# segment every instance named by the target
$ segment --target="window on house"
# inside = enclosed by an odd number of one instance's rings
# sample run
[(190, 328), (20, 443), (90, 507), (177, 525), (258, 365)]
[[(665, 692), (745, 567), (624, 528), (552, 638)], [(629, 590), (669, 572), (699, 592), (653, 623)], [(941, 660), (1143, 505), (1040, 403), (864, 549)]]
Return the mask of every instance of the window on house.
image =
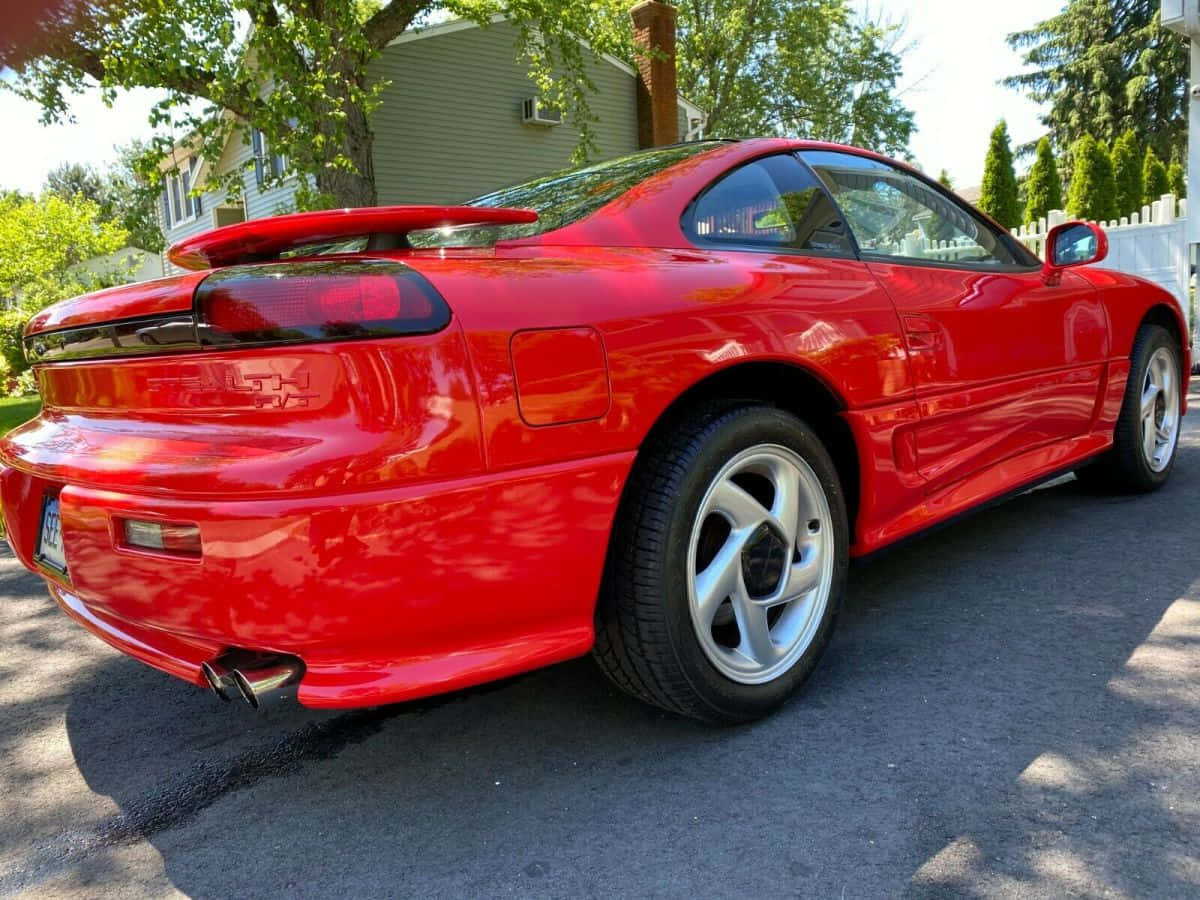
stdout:
[(286, 169), (286, 157), (279, 153), (272, 153), (267, 137), (263, 132), (257, 129), (251, 129), (251, 139), (255, 170), (256, 183), (260, 191), (264, 189), (268, 178), (273, 179), (281, 177)]
[(162, 197), (162, 209), (165, 229), (169, 229), (198, 217), (202, 211), (203, 205), (200, 196), (191, 196), (190, 192), (195, 186), (199, 168), (199, 159), (193, 155), (177, 172), (167, 173), (164, 177), (164, 191)]

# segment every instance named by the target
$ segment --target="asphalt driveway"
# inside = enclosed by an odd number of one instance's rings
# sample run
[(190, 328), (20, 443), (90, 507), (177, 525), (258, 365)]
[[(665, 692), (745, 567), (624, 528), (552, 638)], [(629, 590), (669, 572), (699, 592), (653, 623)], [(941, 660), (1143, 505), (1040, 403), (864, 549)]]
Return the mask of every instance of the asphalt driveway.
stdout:
[(855, 568), (840, 630), (808, 690), (776, 716), (750, 727), (716, 730), (661, 714), (616, 693), (586, 658), (485, 689), (420, 704), (331, 715), (283, 707), (255, 716), (122, 657), (69, 622), (9, 554), (0, 558), (0, 895), (111, 896), (633, 896), (706, 897), (1078, 896), (1196, 897), (1200, 888), (1200, 412), (1190, 415), (1178, 466), (1169, 488), (1150, 497), (1098, 497), (1067, 478)]

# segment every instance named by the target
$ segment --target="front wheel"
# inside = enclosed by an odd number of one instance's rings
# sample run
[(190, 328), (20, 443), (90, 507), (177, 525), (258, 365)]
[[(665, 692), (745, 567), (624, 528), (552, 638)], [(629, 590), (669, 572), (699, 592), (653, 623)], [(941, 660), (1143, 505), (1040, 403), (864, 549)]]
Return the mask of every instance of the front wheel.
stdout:
[(597, 615), (596, 659), (612, 680), (629, 693), (674, 712), (709, 721), (736, 722), (760, 717), (782, 703), (810, 674), (829, 639), (842, 596), (848, 560), (848, 523), (836, 468), (817, 435), (797, 417), (773, 408), (751, 407), (697, 415), (673, 433), (650, 442), (634, 469), (615, 529), (609, 567)]
[(1122, 408), (1114, 433), (1114, 445), (1103, 457), (1076, 473), (1080, 480), (1092, 485), (1126, 491), (1151, 491), (1165, 483), (1174, 465), (1181, 425), (1183, 390), (1180, 349), (1170, 332), (1158, 325), (1146, 324), (1137, 332), (1131, 357), (1131, 366)]

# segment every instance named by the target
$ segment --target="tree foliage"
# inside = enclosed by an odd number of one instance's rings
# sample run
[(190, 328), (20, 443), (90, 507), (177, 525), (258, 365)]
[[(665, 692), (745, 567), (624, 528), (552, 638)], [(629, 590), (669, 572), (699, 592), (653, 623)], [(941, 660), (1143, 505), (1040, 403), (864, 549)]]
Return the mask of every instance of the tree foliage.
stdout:
[(1110, 146), (1125, 130), (1133, 130), (1140, 144), (1150, 146), (1165, 160), (1185, 146), (1187, 129), (1188, 42), (1185, 38), (1159, 27), (1160, 0), (1069, 0), (1060, 13), (1024, 31), (1008, 35), (1009, 45), (1023, 52), (1028, 71), (1006, 79), (1005, 84), (1023, 91), (1036, 102), (1049, 104), (1043, 121), (1055, 145), (1067, 148), (1088, 133)]
[(1169, 175), (1166, 167), (1151, 147), (1147, 149), (1143, 163), (1142, 175), (1144, 187), (1144, 205), (1150, 205), (1160, 200), (1162, 196), (1170, 191)]
[(678, 68), (680, 92), (709, 113), (707, 133), (719, 136), (770, 134), (839, 141), (898, 155), (904, 154), (915, 125), (913, 114), (899, 98), (896, 90), (906, 49), (902, 25), (854, 16), (846, 0), (696, 0), (678, 5)]
[(31, 314), (58, 300), (126, 280), (127, 273), (114, 269), (91, 272), (79, 266), (85, 261), (114, 252), (126, 245), (128, 234), (117, 222), (102, 220), (99, 204), (79, 193), (65, 198), (47, 190), (39, 199), (12, 193), (0, 196), (0, 297), (9, 303), (0, 317), (0, 352), (14, 372), (26, 367), (20, 344), (20, 331)]
[(1182, 164), (1178, 161), (1174, 161), (1168, 168), (1168, 179), (1170, 192), (1180, 199), (1186, 198), (1187, 194), (1186, 179), (1184, 168)]
[[(486, 26), (495, 14), (503, 14), (519, 29), (519, 50), (541, 95), (563, 110), (581, 135), (577, 160), (590, 154), (595, 120), (588, 100), (595, 87), (586, 74), (588, 51), (577, 38), (585, 34), (592, 50), (631, 59), (634, 53), (627, 0), (347, 0), (171, 0), (61, 0), (20, 43), (0, 34), (0, 65), (11, 65), (17, 76), (0, 84), (41, 105), (46, 122), (69, 118), (71, 96), (97, 86), (110, 101), (122, 88), (149, 87), (166, 91), (150, 115), (161, 134), (137, 158), (144, 185), (159, 186), (158, 164), (182, 138), (190, 152), (214, 160), (234, 133), (249, 141), (249, 126), (264, 133), (271, 148), (288, 159), (288, 170), (268, 180), (277, 183), (295, 173), (311, 176), (314, 190), (302, 179), (299, 194), (303, 206), (368, 205), (375, 202), (371, 118), (385, 84), (368, 79), (367, 66), (393, 38), (436, 17), (460, 17)], [(900, 26), (853, 17), (847, 0), (695, 0), (679, 9), (678, 67), (681, 92), (710, 113), (709, 134), (783, 134), (843, 141), (902, 154), (914, 129), (912, 113), (895, 96), (905, 48)], [(236, 194), (241, 173), (226, 173), (220, 186)]]
[(940, 172), (937, 180), (940, 184), (948, 189), (953, 190), (954, 186), (953, 181), (947, 169), (943, 168)]
[(1013, 163), (1013, 157), (1006, 123), (1002, 119), (992, 132), (986, 159), (978, 207), (1006, 228), (1013, 228), (1021, 223), (1021, 208), (1019, 204), (1017, 183)]
[(104, 222), (115, 222), (129, 234), (130, 245), (157, 253), (163, 247), (163, 235), (155, 217), (155, 204), (159, 185), (146, 186), (136, 173), (134, 166), (135, 160), (145, 151), (143, 143), (136, 142), (120, 150), (118, 162), (101, 174), (91, 167), (75, 163), (63, 163), (47, 175), (43, 189), (68, 200), (77, 195), (93, 201), (99, 209), (99, 221)]
[(1028, 177), (1027, 198), (1024, 223), (1033, 223), (1046, 216), (1052, 210), (1059, 210), (1063, 208), (1062, 182), (1049, 137), (1042, 137), (1037, 146), (1036, 157)]
[(1105, 146), (1090, 135), (1086, 133), (1072, 148), (1073, 173), (1068, 198), (1068, 211), (1075, 217), (1091, 221), (1108, 221), (1117, 218), (1116, 189), (1112, 160)]
[(246, 124), (263, 131), (271, 147), (289, 160), (289, 171), (278, 174), (277, 181), (296, 171), (314, 176), (317, 190), (313, 204), (371, 205), (375, 199), (370, 113), (377, 107), (383, 83), (369, 80), (367, 66), (392, 39), (436, 14), (457, 16), (485, 25), (502, 12), (519, 28), (520, 49), (541, 92), (581, 130), (580, 155), (589, 152), (594, 116), (587, 101), (594, 87), (585, 70), (587, 52), (576, 36), (586, 34), (593, 51), (629, 53), (627, 9), (610, 0), (581, 3), (565, 0), (369, 0), (334, 2), (307, 0), (64, 0), (20, 46), (0, 35), (0, 65), (11, 65), (17, 76), (3, 84), (41, 105), (46, 122), (69, 118), (71, 95), (98, 85), (109, 100), (123, 88), (151, 87), (167, 92), (150, 114), (161, 135), (140, 159), (143, 173), (155, 180), (154, 162), (167, 156), (176, 139), (187, 138), (194, 153), (215, 160), (234, 131), (247, 135)]
[(1144, 189), (1142, 171), (1142, 159), (1136, 134), (1131, 130), (1123, 133), (1115, 143), (1112, 154), (1118, 215), (1126, 216), (1140, 209), (1143, 201)]

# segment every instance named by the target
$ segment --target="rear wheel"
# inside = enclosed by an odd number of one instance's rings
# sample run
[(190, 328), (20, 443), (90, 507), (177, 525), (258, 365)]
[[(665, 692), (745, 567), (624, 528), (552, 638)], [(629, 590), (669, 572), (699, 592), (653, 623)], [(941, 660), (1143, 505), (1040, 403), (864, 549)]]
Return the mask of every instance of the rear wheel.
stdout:
[(610, 562), (599, 607), (595, 656), (608, 676), (625, 691), (669, 710), (708, 721), (746, 721), (776, 708), (808, 677), (828, 641), (841, 600), (848, 558), (848, 529), (842, 493), (833, 462), (813, 430), (792, 415), (773, 408), (751, 407), (703, 414), (646, 446), (629, 483), (614, 534)]
[(1126, 491), (1147, 491), (1155, 489), (1166, 482), (1174, 465), (1181, 423), (1183, 390), (1179, 347), (1170, 332), (1158, 325), (1148, 324), (1140, 329), (1135, 339), (1130, 372), (1122, 408), (1114, 433), (1114, 445), (1106, 454), (1076, 473), (1080, 480), (1093, 486)]

